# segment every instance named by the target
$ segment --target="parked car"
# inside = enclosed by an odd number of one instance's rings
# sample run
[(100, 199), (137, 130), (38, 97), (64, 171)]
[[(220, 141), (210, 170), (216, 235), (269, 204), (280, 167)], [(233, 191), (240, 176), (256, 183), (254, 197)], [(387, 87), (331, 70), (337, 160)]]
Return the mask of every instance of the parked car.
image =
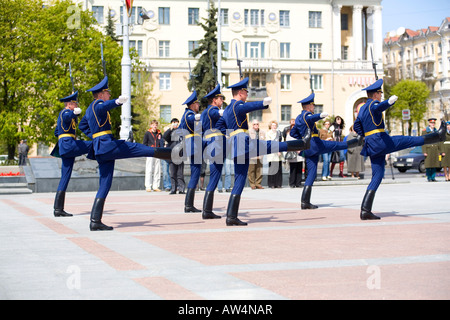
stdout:
[[(397, 157), (393, 164), (393, 166), (401, 172), (405, 172), (410, 169), (416, 169), (422, 173), (426, 172), (424, 163), (425, 157), (422, 151), (422, 146), (417, 146), (411, 150), (406, 154)], [(438, 168), (439, 172), (441, 168)]]

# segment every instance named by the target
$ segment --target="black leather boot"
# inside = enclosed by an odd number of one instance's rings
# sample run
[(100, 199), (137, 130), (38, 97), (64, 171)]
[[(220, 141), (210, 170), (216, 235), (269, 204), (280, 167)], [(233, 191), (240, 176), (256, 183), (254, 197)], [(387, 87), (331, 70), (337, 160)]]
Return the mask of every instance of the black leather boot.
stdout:
[(214, 191), (206, 191), (205, 193), (203, 205), (202, 218), (205, 219), (219, 219), (222, 217), (221, 216), (214, 214), (212, 210), (214, 197)]
[(226, 226), (244, 226), (248, 224), (246, 223), (241, 221), (237, 218), (238, 214), (240, 200), (241, 196), (236, 194), (231, 194), (228, 205), (227, 210)]
[(73, 215), (64, 211), (65, 195), (65, 191), (57, 191), (55, 196), (54, 207), (54, 216), (57, 217), (66, 217), (73, 216)]
[(91, 213), (90, 221), (90, 230), (92, 231), (96, 231), (113, 230), (113, 227), (108, 226), (104, 224), (101, 222), (105, 200), (106, 199), (100, 198), (95, 198)]
[(185, 213), (192, 212), (201, 212), (201, 210), (197, 209), (193, 206), (195, 194), (195, 189), (193, 188), (188, 188), (186, 193), (185, 202), (185, 207), (184, 209)]
[(426, 135), (423, 136), (424, 140), (424, 144), (431, 144), (440, 142), (445, 140), (446, 138), (446, 126), (444, 121), (441, 121), (441, 125), (437, 132), (430, 133)]
[(364, 143), (364, 137), (359, 135), (355, 138), (350, 140), (347, 140), (347, 148), (351, 148), (363, 145)]
[(171, 155), (172, 149), (170, 148), (163, 148), (157, 147), (159, 148), (154, 148), (154, 155), (153, 157), (165, 160), (171, 160)]
[(381, 218), (375, 215), (371, 212), (372, 208), (372, 206), (376, 190), (367, 190), (363, 199), (361, 207), (360, 219), (363, 220), (377, 220)]
[(307, 149), (310, 147), (311, 132), (308, 128), (305, 135), (302, 139), (287, 141), (287, 150), (285, 151), (299, 151)]
[(310, 203), (311, 192), (312, 190), (312, 186), (307, 186), (305, 185), (303, 189), (301, 201), (301, 209), (316, 209), (319, 207)]

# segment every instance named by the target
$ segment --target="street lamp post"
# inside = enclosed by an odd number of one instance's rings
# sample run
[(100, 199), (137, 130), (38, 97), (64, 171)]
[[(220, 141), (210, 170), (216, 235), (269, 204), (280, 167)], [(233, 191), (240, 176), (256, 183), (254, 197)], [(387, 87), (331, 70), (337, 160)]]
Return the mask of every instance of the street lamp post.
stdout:
[(129, 23), (130, 17), (129, 17), (126, 9), (127, 7), (124, 0), (123, 25), (123, 55), (121, 63), (122, 70), (121, 85), (121, 95), (129, 97), (129, 99), (122, 105), (121, 110), (121, 118), (120, 139), (125, 140), (129, 138), (132, 129), (131, 122), (131, 61), (129, 51)]

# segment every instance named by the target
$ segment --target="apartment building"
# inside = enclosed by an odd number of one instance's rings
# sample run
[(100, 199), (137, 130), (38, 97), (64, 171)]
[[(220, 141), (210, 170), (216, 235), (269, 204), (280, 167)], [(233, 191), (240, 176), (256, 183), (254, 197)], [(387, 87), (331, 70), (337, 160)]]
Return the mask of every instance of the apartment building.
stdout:
[(422, 81), (427, 85), (431, 92), (427, 102), (428, 110), (424, 119), (432, 117), (440, 118), (445, 114), (450, 115), (450, 73), (449, 69), (450, 63), (450, 17), (446, 17), (438, 26), (431, 26), (418, 30), (413, 30), (402, 27), (400, 27), (394, 32), (388, 34), (384, 39), (383, 54), (383, 62), (386, 72), (385, 81), (391, 84), (394, 84), (403, 79), (410, 79)]
[[(310, 68), (317, 112), (323, 111), (344, 117), (348, 129), (353, 122), (356, 110), (366, 101), (366, 94), (361, 89), (375, 81), (371, 58), (371, 52), (376, 63), (378, 75), (382, 74), (383, 37), (382, 33), (381, 0), (314, 0), (284, 0), (278, 1), (260, 0), (256, 1), (216, 0), (214, 6), (220, 9), (220, 38), (225, 49), (222, 53), (223, 58), (220, 65), (222, 89), (227, 101), (231, 100), (231, 91), (225, 87), (240, 80), (236, 60), (236, 47), (242, 63), (243, 73), (250, 78), (249, 100), (259, 100), (266, 96), (271, 96), (273, 101), (268, 110), (253, 113), (248, 117), (259, 119), (262, 123), (262, 128), (272, 120), (277, 120), (281, 126), (286, 125), (302, 111), (298, 101), (310, 94)], [(195, 66), (197, 60), (190, 53), (204, 36), (204, 30), (196, 23), (207, 16), (208, 0), (134, 0), (130, 20), (131, 24), (130, 46), (135, 47), (153, 82), (153, 94), (159, 98), (160, 117), (167, 122), (173, 117), (180, 117), (184, 110), (183, 102), (190, 94), (187, 85), (189, 74), (188, 65)], [(119, 36), (125, 13), (123, 0), (76, 0), (92, 12), (101, 26), (106, 25), (108, 12), (113, 16)], [(143, 10), (148, 18), (143, 20), (139, 14)]]

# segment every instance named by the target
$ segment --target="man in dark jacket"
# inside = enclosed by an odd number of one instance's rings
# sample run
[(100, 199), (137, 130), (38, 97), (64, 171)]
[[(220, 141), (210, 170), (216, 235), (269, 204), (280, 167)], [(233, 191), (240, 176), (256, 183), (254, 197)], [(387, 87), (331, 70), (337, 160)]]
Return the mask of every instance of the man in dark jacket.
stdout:
[[(171, 181), (171, 190), (169, 194), (176, 194), (177, 189), (180, 194), (184, 194), (185, 185), (184, 176), (184, 162), (178, 163), (180, 162), (174, 163), (173, 161), (169, 161), (169, 173)], [(173, 149), (179, 141), (178, 137), (174, 133), (178, 127), (180, 121), (176, 118), (173, 118), (171, 121), (170, 129), (164, 132), (163, 137), (164, 141), (167, 142), (167, 148)]]

